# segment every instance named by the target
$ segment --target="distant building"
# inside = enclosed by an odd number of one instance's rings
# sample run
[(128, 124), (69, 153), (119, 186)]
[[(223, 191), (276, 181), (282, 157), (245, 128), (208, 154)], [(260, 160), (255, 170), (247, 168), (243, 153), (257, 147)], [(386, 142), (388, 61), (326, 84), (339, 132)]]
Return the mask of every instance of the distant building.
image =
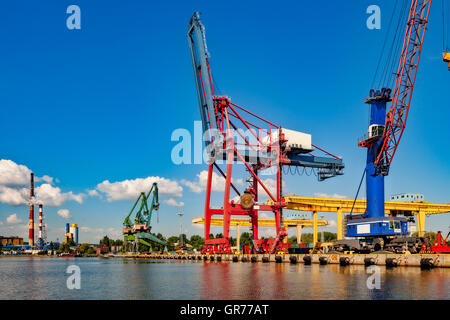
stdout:
[(96, 253), (97, 255), (109, 253), (109, 249), (107, 245), (103, 244), (99, 244), (96, 248), (95, 246)]
[(65, 242), (66, 243), (70, 240), (71, 240), (76, 244), (78, 244), (78, 226), (79, 225), (75, 224), (70, 225), (68, 222), (66, 225)]
[(400, 194), (391, 196), (390, 200), (393, 201), (398, 202), (402, 202), (421, 201), (425, 201), (424, 195), (420, 194), (410, 193), (403, 193), (405, 194)]
[(2, 246), (12, 245), (14, 246), (18, 246), (23, 245), (23, 238), (17, 237), (18, 236), (6, 237), (0, 236), (0, 242)]
[(114, 252), (118, 252), (122, 251), (123, 246), (121, 245), (115, 245), (111, 246), (111, 251)]

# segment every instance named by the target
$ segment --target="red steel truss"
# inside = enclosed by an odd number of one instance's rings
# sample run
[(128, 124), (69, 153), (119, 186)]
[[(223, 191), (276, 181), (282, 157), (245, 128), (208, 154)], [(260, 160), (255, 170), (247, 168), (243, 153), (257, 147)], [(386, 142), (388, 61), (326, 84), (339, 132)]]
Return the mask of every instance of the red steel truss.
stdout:
[(386, 176), (405, 128), (412, 96), (415, 80), (428, 19), (432, 0), (413, 0), (411, 3), (403, 45), (397, 73), (392, 102), (389, 110), (387, 113), (382, 145), (375, 163), (378, 172)]

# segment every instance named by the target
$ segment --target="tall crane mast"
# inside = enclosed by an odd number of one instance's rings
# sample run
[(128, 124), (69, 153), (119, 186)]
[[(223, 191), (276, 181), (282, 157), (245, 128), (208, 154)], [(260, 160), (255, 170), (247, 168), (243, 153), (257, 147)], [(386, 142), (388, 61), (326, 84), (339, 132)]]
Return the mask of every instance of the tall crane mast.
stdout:
[[(252, 244), (255, 252), (273, 252), (277, 250), (285, 250), (285, 246), (282, 242), (286, 235), (282, 216), (285, 205), (282, 192), (283, 180), (282, 182), (283, 167), (294, 167), (294, 171), (299, 168), (315, 170), (320, 181), (343, 174), (344, 165), (341, 159), (312, 144), (311, 135), (296, 131), (284, 129), (232, 102), (229, 97), (215, 95), (205, 35), (205, 29), (200, 20), (200, 15), (196, 11), (189, 22), (187, 37), (190, 49), (199, 106), (205, 140), (205, 145), (209, 158), (208, 177), (206, 189), (205, 212), (205, 244), (203, 252), (220, 253), (231, 253), (229, 239), (230, 215), (247, 215), (251, 217), (252, 225)], [(275, 214), (276, 228), (276, 239), (258, 239), (258, 211), (270, 211)], [(215, 168), (225, 179), (223, 208), (218, 209), (210, 208), (213, 172)], [(241, 162), (249, 175), (249, 185), (241, 194), (232, 181), (233, 163)], [(224, 219), (223, 238), (210, 239), (211, 215), (223, 215)], [(270, 168), (276, 177), (276, 188), (271, 188), (260, 176), (260, 172)], [(269, 196), (269, 203), (258, 203), (259, 188)], [(231, 190), (238, 194), (238, 202), (231, 198)], [(313, 150), (323, 151), (324, 156), (312, 155)], [(226, 164), (226, 169), (222, 170), (218, 164)]]

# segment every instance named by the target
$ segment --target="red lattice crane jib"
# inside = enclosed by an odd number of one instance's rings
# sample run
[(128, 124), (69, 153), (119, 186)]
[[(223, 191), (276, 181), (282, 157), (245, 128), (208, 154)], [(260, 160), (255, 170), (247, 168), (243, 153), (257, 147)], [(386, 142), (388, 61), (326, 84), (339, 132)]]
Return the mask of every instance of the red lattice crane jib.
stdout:
[(386, 121), (381, 148), (375, 162), (377, 172), (383, 175), (387, 175), (392, 161), (405, 128), (409, 110), (422, 47), (432, 0), (413, 0), (410, 8), (398, 69), (396, 75), (396, 79), (391, 106), (386, 116)]

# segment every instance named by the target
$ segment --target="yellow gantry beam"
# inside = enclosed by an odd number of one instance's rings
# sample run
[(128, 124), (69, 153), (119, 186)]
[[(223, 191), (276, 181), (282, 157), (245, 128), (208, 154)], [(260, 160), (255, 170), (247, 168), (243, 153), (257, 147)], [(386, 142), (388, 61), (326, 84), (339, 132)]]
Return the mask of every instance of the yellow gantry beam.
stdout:
[[(342, 213), (348, 213), (352, 211), (354, 213), (366, 213), (366, 200), (341, 199), (329, 198), (303, 197), (301, 196), (290, 196), (285, 198), (286, 208), (291, 210), (319, 212), (337, 212), (337, 239), (339, 240), (343, 238), (342, 217)], [(419, 236), (423, 236), (425, 232), (425, 216), (433, 214), (450, 213), (450, 204), (434, 204), (423, 201), (419, 202), (405, 202), (385, 201), (385, 213), (390, 216), (403, 215), (417, 215), (417, 227)]]
[[(296, 228), (297, 243), (301, 243), (301, 235), (303, 227), (313, 227), (313, 233), (314, 243), (317, 242), (318, 237), (317, 234), (317, 226), (324, 226), (328, 225), (328, 220), (317, 220), (317, 212), (314, 216), (314, 219), (283, 219), (283, 223), (286, 227), (295, 226)], [(230, 226), (236, 226), (238, 248), (240, 241), (240, 226), (251, 226), (251, 218), (230, 218)], [(265, 218), (258, 218), (258, 227), (276, 227), (275, 219)], [(211, 225), (218, 225), (223, 226), (223, 218), (211, 218)], [(205, 224), (205, 217), (197, 217), (192, 219), (192, 223), (199, 224)], [(287, 242), (288, 235), (287, 237), (286, 235), (285, 242)], [(288, 233), (288, 228), (286, 228), (286, 233)]]
[[(284, 226), (295, 226), (312, 227), (314, 223), (314, 220), (304, 219), (283, 219)], [(230, 218), (230, 226), (251, 226), (251, 218)], [(258, 218), (258, 227), (275, 227), (275, 219), (265, 218)], [(223, 218), (211, 218), (211, 225), (218, 225), (223, 226)], [(205, 217), (197, 217), (192, 219), (192, 223), (199, 224), (205, 224)], [(325, 226), (329, 224), (327, 220), (317, 220), (317, 226)]]
[[(351, 212), (354, 200), (350, 199), (320, 198), (295, 196), (289, 197), (285, 197), (285, 201), (287, 205), (287, 209), (303, 211), (335, 212), (339, 210), (346, 213)], [(426, 202), (403, 202), (385, 201), (385, 213), (389, 215), (401, 215), (418, 214), (422, 212), (427, 215), (434, 214), (446, 213), (450, 212), (450, 204), (434, 204)], [(366, 213), (366, 200), (356, 200), (353, 209), (353, 213)]]

